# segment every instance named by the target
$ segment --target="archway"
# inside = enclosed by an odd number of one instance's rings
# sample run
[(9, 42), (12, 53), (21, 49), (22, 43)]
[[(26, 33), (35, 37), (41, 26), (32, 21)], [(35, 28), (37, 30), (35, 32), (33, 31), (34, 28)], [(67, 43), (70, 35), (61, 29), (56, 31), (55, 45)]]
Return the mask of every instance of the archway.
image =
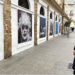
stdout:
[(45, 15), (44, 8), (42, 6), (40, 9), (40, 15), (44, 15), (43, 16)]
[(55, 19), (57, 22), (57, 15)]
[(30, 7), (29, 4), (29, 0), (19, 0), (18, 3), (18, 5), (27, 9), (31, 8)]
[(50, 15), (50, 19), (52, 19), (53, 18), (52, 13), (51, 11)]

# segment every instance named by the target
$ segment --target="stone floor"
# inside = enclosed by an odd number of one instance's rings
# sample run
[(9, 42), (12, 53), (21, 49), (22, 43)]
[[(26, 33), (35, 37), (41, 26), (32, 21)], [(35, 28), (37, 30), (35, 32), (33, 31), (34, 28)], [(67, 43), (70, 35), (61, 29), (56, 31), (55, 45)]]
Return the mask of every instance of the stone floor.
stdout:
[(0, 75), (73, 75), (72, 73), (72, 69), (69, 69), (68, 66), (69, 63), (72, 63), (73, 59), (73, 54), (72, 56), (73, 49), (75, 42), (75, 33), (70, 33), (70, 37), (68, 39), (65, 34), (65, 37), (64, 35), (54, 38), (49, 41), (42, 44), (38, 46), (36, 46), (32, 48), (18, 54), (13, 56), (13, 57), (10, 58), (2, 61), (0, 63)]

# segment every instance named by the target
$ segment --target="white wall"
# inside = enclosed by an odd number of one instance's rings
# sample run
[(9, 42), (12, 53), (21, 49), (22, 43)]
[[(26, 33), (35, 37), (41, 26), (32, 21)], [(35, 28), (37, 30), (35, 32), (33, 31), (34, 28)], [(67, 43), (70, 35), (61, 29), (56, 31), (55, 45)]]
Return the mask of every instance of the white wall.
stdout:
[(0, 2), (0, 60), (4, 59), (4, 32), (3, 27), (4, 29), (3, 24), (3, 4), (4, 3)]
[[(34, 9), (33, 9), (34, 8), (34, 0), (30, 0), (31, 8), (30, 10), (27, 10), (22, 8), (22, 9), (20, 7), (18, 7), (18, 5), (17, 5), (18, 3), (17, 2), (18, 2), (18, 0), (12, 0), (12, 3), (14, 3), (12, 4), (12, 8), (11, 8), (11, 24), (12, 24), (12, 55), (16, 54), (27, 49), (34, 46)], [(18, 12), (17, 11), (18, 11), (18, 9), (29, 13), (32, 14), (32, 40), (28, 42), (22, 43), (21, 44), (18, 44)], [(14, 4), (14, 5), (13, 5)], [(33, 10), (32, 9), (33, 9)]]
[(17, 9), (12, 8), (11, 11), (11, 24), (12, 36), (12, 41), (11, 39), (12, 43), (12, 54), (13, 54), (17, 53), (18, 49), (17, 51), (18, 41), (18, 34), (17, 30), (18, 32), (18, 28), (17, 15)]
[[(40, 26), (40, 17), (41, 17), (40, 13), (40, 9), (42, 5), (43, 5), (45, 12), (45, 16), (42, 17), (47, 18), (47, 5), (43, 2), (39, 0), (38, 5), (37, 11), (38, 9), (37, 16), (38, 14), (37, 21), (37, 42), (38, 44), (42, 43), (46, 41), (46, 37), (42, 38), (39, 38), (39, 34), (40, 28), (39, 30)], [(47, 25), (47, 21), (46, 24)], [(46, 26), (46, 27), (47, 27), (48, 26)]]

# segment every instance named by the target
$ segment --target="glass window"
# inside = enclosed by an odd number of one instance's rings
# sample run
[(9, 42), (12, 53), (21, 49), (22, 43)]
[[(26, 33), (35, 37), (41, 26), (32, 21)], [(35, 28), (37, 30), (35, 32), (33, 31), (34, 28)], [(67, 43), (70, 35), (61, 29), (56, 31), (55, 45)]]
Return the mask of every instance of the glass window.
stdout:
[(56, 17), (56, 22), (57, 20), (57, 15)]
[(53, 16), (52, 15), (52, 11), (50, 14), (50, 18), (51, 20)]
[(44, 15), (43, 16), (45, 15), (44, 10), (44, 8), (42, 6), (40, 9), (40, 15)]
[(19, 0), (18, 2), (19, 6), (29, 9), (29, 1), (27, 0)]

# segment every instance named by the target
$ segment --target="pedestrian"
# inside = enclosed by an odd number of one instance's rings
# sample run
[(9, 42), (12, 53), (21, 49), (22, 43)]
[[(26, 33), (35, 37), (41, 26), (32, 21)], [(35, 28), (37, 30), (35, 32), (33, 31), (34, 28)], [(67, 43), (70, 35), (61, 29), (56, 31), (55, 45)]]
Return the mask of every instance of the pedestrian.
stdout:
[(75, 75), (75, 47), (74, 45), (74, 49), (73, 53), (74, 57), (73, 64), (72, 69), (73, 67), (73, 74)]

